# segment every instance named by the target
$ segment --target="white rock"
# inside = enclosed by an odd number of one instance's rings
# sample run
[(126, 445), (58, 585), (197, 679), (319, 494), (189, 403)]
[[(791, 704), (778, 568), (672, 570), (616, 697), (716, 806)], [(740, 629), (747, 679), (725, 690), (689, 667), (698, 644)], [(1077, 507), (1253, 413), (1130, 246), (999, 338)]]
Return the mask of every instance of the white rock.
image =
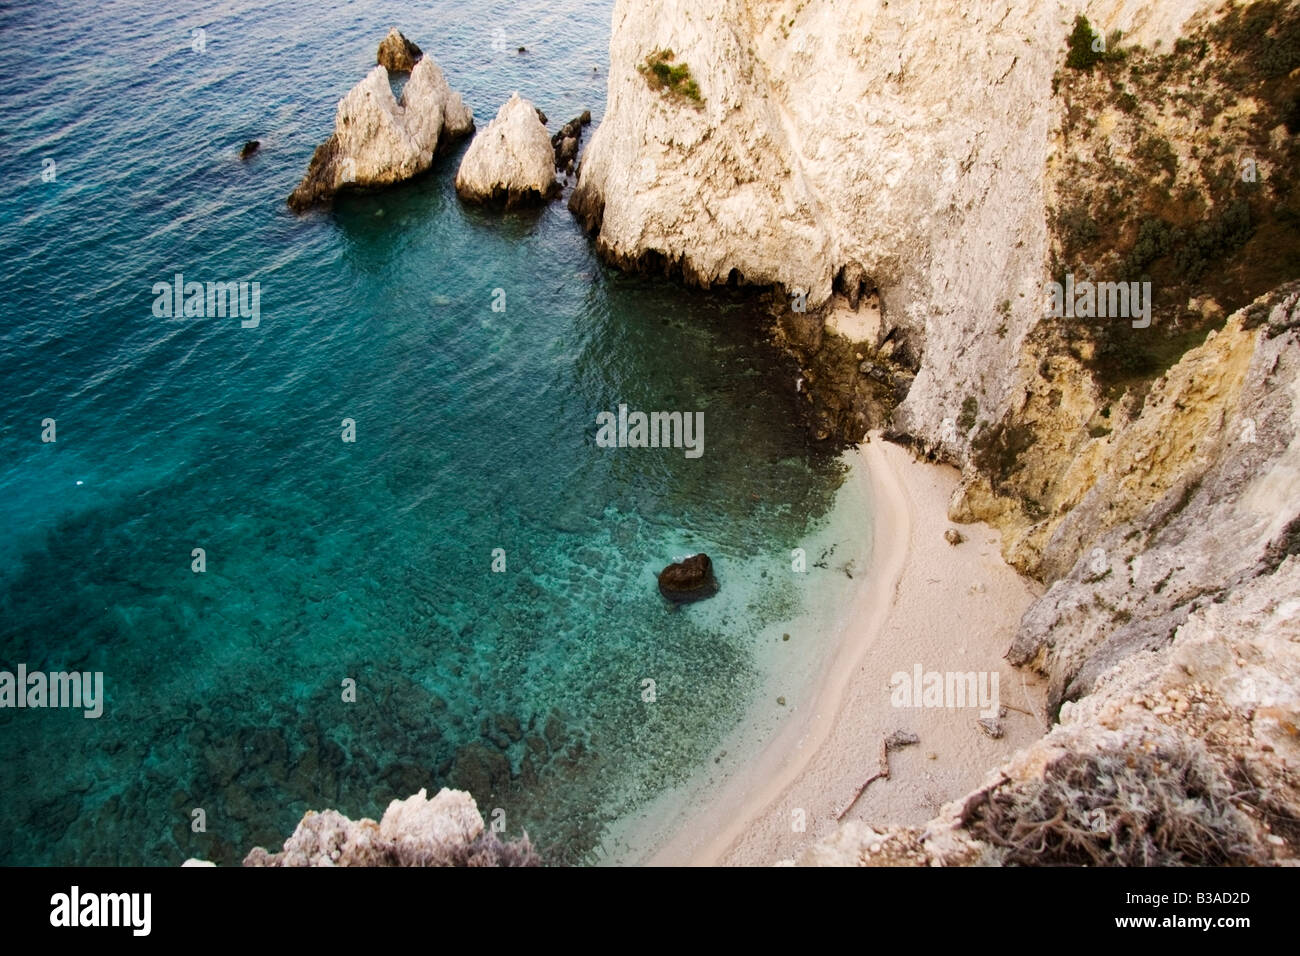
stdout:
[(415, 66), (404, 89), (401, 103), (394, 98), (386, 68), (378, 65), (340, 101), (337, 107), (334, 133), (314, 154), (306, 176), (289, 198), (289, 205), (297, 210), (328, 201), (341, 189), (372, 187), (398, 183), (428, 170), (435, 155), (473, 129), (473, 116), (458, 93), (453, 92), (432, 56), (424, 55)]
[(469, 844), (483, 832), (484, 822), (471, 795), (463, 791), (443, 789), (431, 799), (427, 798), (427, 790), (423, 789), (404, 800), (392, 800), (379, 823), (380, 838), (399, 844), (405, 841), (427, 842), (431, 841), (442, 844)]
[(548, 133), (539, 118), (535, 107), (516, 92), (501, 108), (487, 127), (476, 135), (462, 160), (456, 179), (456, 188), (459, 195), (468, 201), (491, 202), (504, 201), (507, 207), (541, 201), (552, 197), (559, 190), (554, 175), (554, 152)]

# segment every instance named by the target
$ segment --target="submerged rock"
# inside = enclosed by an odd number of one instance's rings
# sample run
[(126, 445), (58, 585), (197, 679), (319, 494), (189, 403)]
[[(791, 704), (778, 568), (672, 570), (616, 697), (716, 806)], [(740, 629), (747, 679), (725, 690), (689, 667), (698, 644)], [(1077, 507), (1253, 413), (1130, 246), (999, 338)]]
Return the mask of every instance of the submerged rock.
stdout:
[(253, 155), (260, 147), (260, 141), (254, 140), (250, 140), (245, 143), (241, 149), (240, 154), (240, 159), (247, 159)]
[(382, 186), (404, 181), (429, 169), (434, 157), (474, 129), (473, 116), (459, 94), (452, 91), (433, 57), (425, 56), (417, 63), (405, 87), (400, 103), (394, 98), (385, 66), (377, 66), (338, 103), (334, 134), (315, 151), (305, 177), (287, 201), (296, 211), (331, 200), (341, 190)]
[(475, 202), (504, 203), (507, 208), (541, 202), (553, 197), (560, 190), (553, 173), (553, 152), (549, 137), (532, 104), (515, 93), (500, 109), (495, 119), (475, 137), (463, 159), (456, 178), (456, 190), (463, 200)]
[(687, 558), (681, 562), (668, 565), (658, 576), (658, 584), (661, 594), (667, 599), (675, 603), (686, 603), (704, 599), (715, 595), (720, 587), (713, 574), (711, 559), (705, 554), (701, 553)]
[(411, 72), (423, 55), (421, 49), (393, 26), (380, 44), (377, 53), (377, 64), (384, 67), (391, 72)]

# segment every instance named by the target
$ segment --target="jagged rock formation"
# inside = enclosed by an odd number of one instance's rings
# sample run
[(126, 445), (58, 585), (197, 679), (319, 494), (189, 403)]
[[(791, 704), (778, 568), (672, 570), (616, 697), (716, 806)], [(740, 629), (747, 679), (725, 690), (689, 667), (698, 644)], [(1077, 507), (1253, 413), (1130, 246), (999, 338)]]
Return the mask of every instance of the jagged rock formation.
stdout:
[[(1028, 528), (1017, 518), (1014, 540), (1053, 585), (1025, 616), (1008, 657), (1016, 664), (1031, 664), (1051, 676), (1051, 707), (1087, 693), (1100, 674), (1137, 651), (1161, 647), (1199, 607), (1218, 601), (1258, 577), (1271, 575), (1286, 556), (1300, 550), (1300, 285), (1289, 285), (1240, 313), (1152, 385), (1140, 413), (1129, 419), (1117, 408), (1107, 432), (1089, 440), (1086, 448), (1056, 457), (1060, 487), (1072, 489), (1064, 505)], [(1007, 503), (990, 495), (987, 482), (973, 475), (954, 509), (959, 520), (999, 512)], [(1043, 429), (1039, 441), (1051, 443), (1054, 437)]]
[(536, 108), (516, 92), (501, 108), (486, 128), (475, 136), (462, 161), (456, 177), (456, 191), (465, 200), (475, 202), (504, 203), (507, 208), (541, 202), (554, 196), (558, 189), (553, 167), (554, 154), (549, 136)]
[(540, 864), (526, 835), (517, 843), (502, 843), (493, 834), (484, 832), (484, 824), (474, 800), (467, 792), (443, 789), (430, 800), (423, 789), (405, 800), (392, 800), (379, 823), (366, 818), (355, 822), (331, 809), (320, 813), (308, 811), (279, 853), (268, 853), (264, 848), (254, 848), (244, 860), (244, 866), (302, 867), (307, 866), (523, 866)]
[(435, 157), (474, 129), (473, 116), (459, 94), (452, 91), (433, 57), (425, 56), (416, 63), (399, 102), (394, 98), (386, 68), (378, 65), (338, 103), (334, 134), (314, 152), (307, 174), (287, 201), (296, 211), (331, 200), (341, 190), (383, 186), (404, 181), (429, 169)]
[(377, 64), (384, 67), (390, 72), (411, 72), (423, 55), (422, 50), (393, 26), (380, 44), (377, 53)]

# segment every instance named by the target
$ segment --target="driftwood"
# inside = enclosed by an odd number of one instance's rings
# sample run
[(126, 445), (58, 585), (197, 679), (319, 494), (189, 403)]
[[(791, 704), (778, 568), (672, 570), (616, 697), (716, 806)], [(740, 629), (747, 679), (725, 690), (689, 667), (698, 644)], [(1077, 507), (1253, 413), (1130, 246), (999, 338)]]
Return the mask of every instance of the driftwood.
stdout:
[(878, 779), (888, 779), (890, 775), (887, 738), (882, 736), (880, 741), (877, 772), (872, 775), (858, 788), (850, 801), (837, 816), (836, 820), (841, 820), (852, 808), (871, 783)]

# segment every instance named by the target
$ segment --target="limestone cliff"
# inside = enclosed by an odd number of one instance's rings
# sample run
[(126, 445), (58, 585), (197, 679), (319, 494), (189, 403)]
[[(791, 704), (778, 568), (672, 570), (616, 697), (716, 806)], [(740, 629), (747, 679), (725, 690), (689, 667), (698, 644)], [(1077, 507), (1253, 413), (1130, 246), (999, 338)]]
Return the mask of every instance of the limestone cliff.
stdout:
[[(902, 428), (937, 439), (965, 394), (987, 409), (1002, 406), (1014, 378), (1019, 345), (1038, 318), (1049, 240), (1045, 211), (1051, 130), (1055, 120), (1052, 81), (1077, 3), (1036, 0), (861, 0), (854, 2), (711, 0), (696, 3), (619, 1), (614, 10), (607, 111), (584, 158), (571, 204), (607, 258), (624, 266), (665, 270), (704, 286), (731, 281), (778, 288), (784, 297), (804, 290), (810, 311), (829, 304), (838, 287), (846, 305), (877, 289), (878, 314), (853, 323), (868, 346), (905, 342), (903, 366), (925, 356), (896, 420)], [(1103, 5), (1099, 22), (1153, 36), (1181, 24), (1199, 4), (1180, 0), (1143, 14), (1120, 2)], [(664, 49), (695, 79), (700, 99), (689, 100), (647, 82), (647, 68)], [(855, 440), (866, 430), (869, 414), (827, 422), (829, 429)], [(823, 318), (797, 336), (820, 335)]]

